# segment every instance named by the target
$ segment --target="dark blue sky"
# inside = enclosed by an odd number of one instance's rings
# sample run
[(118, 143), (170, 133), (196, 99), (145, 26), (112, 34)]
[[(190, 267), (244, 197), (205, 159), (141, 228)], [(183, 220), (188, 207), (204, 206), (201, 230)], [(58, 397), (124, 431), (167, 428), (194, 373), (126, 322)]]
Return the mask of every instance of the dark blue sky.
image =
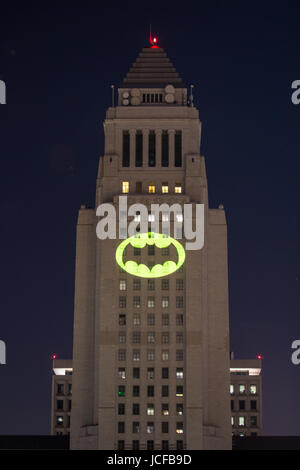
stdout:
[(0, 338), (7, 343), (7, 366), (0, 366), (0, 434), (48, 434), (50, 427), (51, 353), (55, 352), (62, 358), (72, 356), (72, 336), (76, 216), (80, 203), (94, 205), (95, 183), (99, 156), (103, 153), (103, 120), (110, 101), (110, 84), (118, 85), (143, 46), (147, 45), (149, 23), (187, 85), (195, 84), (195, 102), (203, 124), (202, 151), (206, 158), (211, 207), (224, 203), (228, 219), (231, 347), (239, 358), (254, 358), (259, 351), (263, 354), (264, 434), (300, 434), (300, 368), (291, 364), (291, 342), (300, 338), (300, 263), (299, 240), (300, 107), (291, 103), (291, 82), (300, 78), (300, 54), (299, 3), (244, 1), (132, 3), (115, 2), (109, 7), (100, 2), (84, 2), (81, 7), (65, 6), (52, 2), (1, 5), (0, 24), (0, 78), (6, 82), (8, 104), (0, 107), (0, 238), (1, 264)]

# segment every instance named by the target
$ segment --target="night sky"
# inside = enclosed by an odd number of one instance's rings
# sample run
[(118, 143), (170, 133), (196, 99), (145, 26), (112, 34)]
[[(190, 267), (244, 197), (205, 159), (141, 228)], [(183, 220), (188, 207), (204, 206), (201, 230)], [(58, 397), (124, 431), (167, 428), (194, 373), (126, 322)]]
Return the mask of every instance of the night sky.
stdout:
[(81, 7), (60, 5), (55, 2), (0, 5), (0, 77), (7, 85), (7, 105), (0, 105), (0, 163), (1, 167), (0, 210), (1, 263), (0, 339), (7, 344), (7, 365), (0, 366), (0, 434), (48, 434), (50, 430), (51, 356), (54, 351), (61, 358), (72, 358), (72, 348), (76, 214), (81, 204), (94, 205), (95, 185), (99, 157), (103, 154), (103, 123), (106, 109), (111, 103), (111, 84), (118, 85), (148, 40), (149, 22), (186, 85), (194, 84), (195, 100), (203, 126), (201, 152), (206, 158), (211, 207), (225, 206), (228, 225), (231, 346), (236, 358), (255, 358), (257, 353), (263, 353), (263, 422), (265, 435), (300, 435), (300, 366), (291, 364), (291, 342), (300, 338), (300, 267), (299, 235), (300, 107), (291, 103), (291, 83), (300, 78), (300, 5), (292, 2), (242, 1), (178, 2), (110, 2), (83, 2)]

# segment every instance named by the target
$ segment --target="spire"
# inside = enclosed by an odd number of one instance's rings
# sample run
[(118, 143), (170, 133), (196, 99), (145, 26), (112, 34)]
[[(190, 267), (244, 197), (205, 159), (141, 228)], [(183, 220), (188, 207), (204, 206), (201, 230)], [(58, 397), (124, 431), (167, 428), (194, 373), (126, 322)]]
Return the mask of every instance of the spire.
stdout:
[(132, 67), (130, 69), (119, 88), (163, 88), (167, 85), (171, 84), (176, 88), (185, 88), (185, 85), (163, 49), (157, 46), (153, 46), (151, 47), (143, 48)]

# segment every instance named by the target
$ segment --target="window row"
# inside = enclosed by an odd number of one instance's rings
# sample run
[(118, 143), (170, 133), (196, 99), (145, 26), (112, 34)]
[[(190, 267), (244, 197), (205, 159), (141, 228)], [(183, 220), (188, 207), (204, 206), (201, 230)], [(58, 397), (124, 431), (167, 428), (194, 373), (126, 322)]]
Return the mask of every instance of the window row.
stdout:
[(242, 384), (237, 385), (231, 384), (230, 387), (230, 394), (233, 395), (236, 393), (240, 394), (241, 395), (247, 394), (247, 392), (251, 395), (253, 395), (257, 394), (257, 386), (256, 384), (252, 384), (248, 385)]
[(70, 427), (70, 415), (62, 416), (64, 415), (57, 415), (56, 418), (56, 427)]
[[(138, 440), (133, 440), (132, 442), (131, 449), (134, 450), (140, 450), (140, 441)], [(154, 440), (147, 440), (146, 445), (147, 450), (154, 450)], [(162, 440), (161, 445), (161, 449), (164, 450), (169, 450), (169, 441), (167, 440)], [(177, 440), (176, 443), (176, 450), (184, 450), (184, 444), (182, 440)], [(125, 450), (125, 440), (118, 440), (118, 450)]]
[[(118, 388), (118, 397), (125, 397), (126, 395), (126, 386), (124, 385), (119, 385)], [(136, 385), (132, 385), (132, 396), (135, 397), (139, 397), (140, 395), (140, 386)], [(155, 386), (153, 385), (148, 385), (147, 388), (147, 396), (150, 397), (154, 397), (155, 395)], [(164, 397), (168, 397), (169, 395), (169, 386), (167, 385), (162, 385), (161, 388), (161, 396)], [(176, 397), (183, 397), (183, 387), (182, 385), (178, 385), (177, 387), (176, 385)]]
[[(170, 334), (167, 332), (163, 332), (162, 334), (161, 332), (159, 344), (169, 344), (170, 342)], [(131, 336), (131, 342), (134, 344), (140, 344), (141, 342), (141, 332), (137, 331), (139, 332), (133, 332)], [(147, 339), (147, 343), (149, 344), (153, 344), (158, 342), (156, 338), (156, 336), (155, 332), (148, 332), (147, 334), (146, 332)], [(183, 343), (184, 341), (184, 336), (182, 332), (176, 332), (176, 337), (175, 335), (176, 343)], [(126, 332), (122, 331), (120, 332), (119, 333), (119, 343), (123, 344), (126, 343)]]
[[(238, 403), (235, 403), (234, 400), (231, 400), (231, 409), (233, 412), (236, 408), (239, 410), (246, 410), (246, 401), (244, 400), (239, 400)], [(257, 400), (250, 400), (250, 410), (257, 410)]]
[(66, 395), (64, 394), (71, 395), (72, 393), (72, 385), (71, 383), (65, 384), (58, 383), (57, 385), (56, 383), (56, 391), (57, 395)]
[[(153, 368), (147, 368), (147, 380), (151, 380), (155, 378), (155, 369)], [(126, 379), (126, 369), (125, 367), (121, 367), (119, 368), (118, 369), (118, 377), (122, 379)], [(132, 378), (135, 379), (140, 379), (140, 368), (133, 367), (132, 372)], [(176, 368), (176, 370), (175, 375), (176, 379), (183, 379), (184, 375), (183, 368)], [(162, 368), (161, 371), (161, 378), (165, 379), (169, 378), (169, 368)]]
[[(156, 322), (157, 317), (158, 316), (153, 313), (148, 313), (146, 319), (147, 317), (147, 325), (150, 326), (154, 326)], [(132, 317), (132, 322), (134, 327), (138, 327), (141, 326), (141, 315), (138, 313), (134, 313)], [(161, 325), (164, 326), (169, 326), (170, 322), (169, 314), (162, 314), (161, 319)], [(183, 326), (184, 322), (184, 318), (183, 314), (176, 314), (176, 326)], [(122, 326), (126, 326), (127, 320), (126, 314), (119, 314), (119, 325)]]
[[(170, 165), (177, 167), (182, 167), (182, 133), (180, 130), (176, 130), (174, 134), (167, 131), (169, 130), (163, 130), (161, 134), (160, 139), (154, 130), (150, 130), (148, 134), (148, 167), (155, 167), (157, 164), (157, 156), (158, 150), (157, 146), (160, 145), (161, 155), (161, 167), (168, 167), (170, 163), (170, 148), (171, 143), (169, 139), (173, 138), (174, 152), (174, 160)], [(131, 145), (135, 144), (135, 167), (143, 167), (144, 139), (142, 130), (137, 130), (135, 134), (135, 142), (132, 142), (129, 130), (123, 130), (122, 153), (122, 167), (130, 167), (130, 161)]]
[[(127, 246), (123, 252), (123, 256), (125, 259), (128, 255), (131, 259), (133, 253), (133, 256), (141, 256), (141, 248), (131, 247), (132, 246)], [(169, 256), (169, 247), (167, 247), (159, 250), (159, 254), (163, 256)], [(152, 247), (150, 251), (150, 245), (148, 245), (148, 252), (150, 256), (155, 255), (153, 248)], [(176, 272), (176, 273), (180, 273), (184, 272), (184, 269), (183, 264)], [(140, 285), (141, 281), (140, 279), (135, 279), (132, 281), (140, 281), (136, 283), (137, 286)], [(125, 274), (127, 273), (120, 267), (119, 271)], [(127, 255), (127, 253), (130, 248), (133, 251)], [(148, 281), (155, 281), (155, 279), (148, 279)], [(151, 265), (151, 259), (150, 259), (148, 264)], [(150, 254), (151, 250), (154, 253)], [(136, 290), (140, 290), (138, 287)]]
[[(247, 425), (246, 423), (247, 421), (245, 416), (231, 416), (231, 424), (233, 427), (237, 426), (241, 427), (245, 427)], [(258, 420), (256, 415), (252, 416), (250, 416), (248, 424), (248, 426), (253, 427), (257, 427), (258, 423)]]
[(59, 399), (57, 400), (56, 401), (56, 410), (59, 411), (71, 411), (72, 403), (72, 401), (68, 399), (68, 400)]
[[(161, 286), (161, 290), (169, 290), (170, 284), (170, 280), (168, 279), (162, 279), (160, 282)], [(127, 280), (122, 278), (119, 282), (119, 289), (122, 291), (126, 291), (128, 286)], [(148, 279), (147, 282), (147, 286), (148, 290), (153, 291), (155, 290), (155, 285), (156, 287), (155, 279)], [(184, 290), (184, 280), (182, 279), (176, 279), (176, 290), (179, 291)], [(141, 280), (139, 279), (134, 279), (133, 282), (133, 290), (141, 290)], [(148, 246), (148, 250), (149, 252), (149, 248), (155, 248), (151, 246)], [(150, 297), (148, 297), (148, 301), (149, 300), (153, 299)]]
[[(143, 183), (140, 181), (135, 181), (135, 193), (140, 194), (144, 192), (151, 194), (159, 193), (160, 194), (167, 194), (170, 192), (177, 194), (182, 194), (183, 190), (182, 183), (176, 181), (174, 185), (171, 190), (169, 182), (162, 182), (160, 186), (160, 192), (157, 186), (159, 186), (153, 181), (149, 182), (146, 188), (145, 192), (143, 188)], [(123, 194), (127, 194), (131, 192), (130, 187), (130, 181), (122, 181), (122, 187), (121, 189)]]
[[(138, 415), (142, 414), (140, 408), (141, 408), (139, 403), (134, 403), (130, 409), (131, 414), (134, 415)], [(146, 411), (146, 415), (149, 416), (154, 416), (155, 414), (155, 404), (151, 403), (147, 404)], [(169, 404), (167, 403), (162, 403), (160, 409), (160, 414), (164, 416), (168, 416), (169, 414)], [(118, 406), (118, 415), (125, 415), (126, 413), (126, 407), (125, 403), (119, 403)], [(176, 415), (178, 416), (182, 416), (183, 414), (183, 404), (181, 403), (177, 403), (176, 406)]]
[[(139, 350), (133, 350), (132, 353), (132, 360), (135, 361), (140, 361), (141, 359), (141, 351)], [(162, 361), (166, 361), (170, 360), (170, 354), (169, 350), (162, 350), (161, 353), (161, 359)], [(118, 350), (118, 360), (121, 361), (125, 361), (126, 359), (126, 351), (125, 349), (122, 349)], [(150, 361), (154, 361), (155, 359), (155, 351), (154, 349), (152, 350), (147, 350), (147, 360)], [(176, 361), (183, 361), (184, 355), (184, 351), (182, 350), (176, 350)]]
[[(132, 422), (131, 429), (132, 433), (139, 433), (141, 430), (142, 432), (140, 422)], [(167, 422), (161, 422), (161, 433), (169, 433), (169, 423)], [(148, 422), (146, 426), (146, 432), (150, 434), (154, 432), (154, 422)], [(122, 422), (118, 422), (118, 433), (120, 434), (125, 433), (125, 422), (121, 421)], [(183, 434), (183, 422), (177, 422), (176, 425), (176, 433), (179, 434)]]
[[(141, 308), (141, 297), (139, 296), (134, 296), (132, 302), (132, 306), (135, 308)], [(147, 307), (150, 308), (154, 308), (156, 304), (156, 300), (154, 296), (151, 296), (147, 298)], [(183, 308), (184, 306), (184, 300), (183, 296), (176, 296), (176, 308)], [(119, 308), (126, 308), (127, 304), (127, 300), (126, 296), (119, 296)], [(165, 296), (164, 295), (161, 299), (161, 307), (164, 308), (168, 308), (169, 306), (169, 297)]]

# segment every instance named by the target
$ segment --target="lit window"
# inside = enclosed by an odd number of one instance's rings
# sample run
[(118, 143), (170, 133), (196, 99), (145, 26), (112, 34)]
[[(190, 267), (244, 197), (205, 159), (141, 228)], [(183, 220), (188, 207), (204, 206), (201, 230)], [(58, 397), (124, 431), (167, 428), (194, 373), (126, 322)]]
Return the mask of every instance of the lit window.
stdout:
[(119, 368), (118, 370), (118, 374), (119, 378), (124, 379), (126, 379), (126, 369), (124, 368)]
[(56, 422), (57, 426), (63, 426), (63, 416), (57, 416), (56, 418)]
[(249, 390), (251, 395), (252, 394), (257, 394), (257, 386), (255, 385), (250, 385)]
[(133, 350), (133, 361), (139, 361), (140, 359), (140, 351), (138, 350)]
[(176, 425), (176, 433), (178, 434), (182, 434), (183, 432), (183, 422), (177, 422)]
[(162, 193), (164, 194), (168, 193), (168, 184), (167, 182), (163, 182), (162, 185)]
[(240, 383), (239, 388), (239, 394), (244, 394), (246, 393), (246, 389), (245, 385), (241, 385)]
[(164, 308), (168, 308), (169, 304), (169, 297), (162, 297), (162, 307)]
[(155, 351), (153, 350), (148, 350), (147, 353), (147, 360), (150, 361), (154, 361), (155, 359)]
[(183, 373), (183, 368), (176, 368), (176, 378), (179, 379), (183, 379), (184, 374)]
[(235, 416), (231, 416), (231, 425), (234, 426), (234, 421), (235, 423), (234, 417)]
[(119, 343), (126, 343), (126, 333), (124, 332), (120, 332), (119, 335)]
[(234, 385), (232, 384), (230, 384), (230, 394), (233, 395), (234, 393)]
[(155, 306), (155, 297), (148, 297), (147, 304), (148, 308), (154, 308)]
[(183, 386), (177, 386), (176, 389), (176, 396), (179, 397), (183, 397)]
[(162, 415), (167, 416), (169, 415), (169, 405), (167, 404), (162, 404)]
[(149, 182), (148, 191), (148, 192), (153, 194), (154, 192), (155, 194), (155, 185), (152, 181), (150, 184)]
[(245, 417), (243, 416), (239, 416), (238, 418), (238, 422), (239, 426), (245, 426)]
[(154, 368), (147, 368), (147, 379), (152, 380), (154, 379), (155, 375)]
[(155, 343), (155, 333), (153, 332), (149, 332), (147, 336), (147, 339), (148, 343)]
[(182, 187), (181, 183), (175, 183), (175, 193), (182, 193)]
[(162, 360), (165, 361), (169, 360), (169, 351), (167, 350), (163, 350), (162, 353)]
[(148, 404), (147, 407), (147, 415), (150, 416), (154, 415), (155, 414), (154, 405), (155, 404)]
[(121, 384), (118, 388), (118, 396), (121, 397), (125, 397), (125, 386), (121, 386)]
[(140, 326), (141, 322), (141, 319), (140, 314), (135, 313), (133, 316), (133, 325), (136, 326)]
[(152, 422), (147, 422), (147, 433), (149, 434), (154, 432), (154, 423)]
[(176, 412), (178, 416), (182, 416), (183, 414), (183, 404), (176, 404)]
[(122, 193), (129, 193), (129, 182), (124, 182), (126, 181), (122, 182)]

